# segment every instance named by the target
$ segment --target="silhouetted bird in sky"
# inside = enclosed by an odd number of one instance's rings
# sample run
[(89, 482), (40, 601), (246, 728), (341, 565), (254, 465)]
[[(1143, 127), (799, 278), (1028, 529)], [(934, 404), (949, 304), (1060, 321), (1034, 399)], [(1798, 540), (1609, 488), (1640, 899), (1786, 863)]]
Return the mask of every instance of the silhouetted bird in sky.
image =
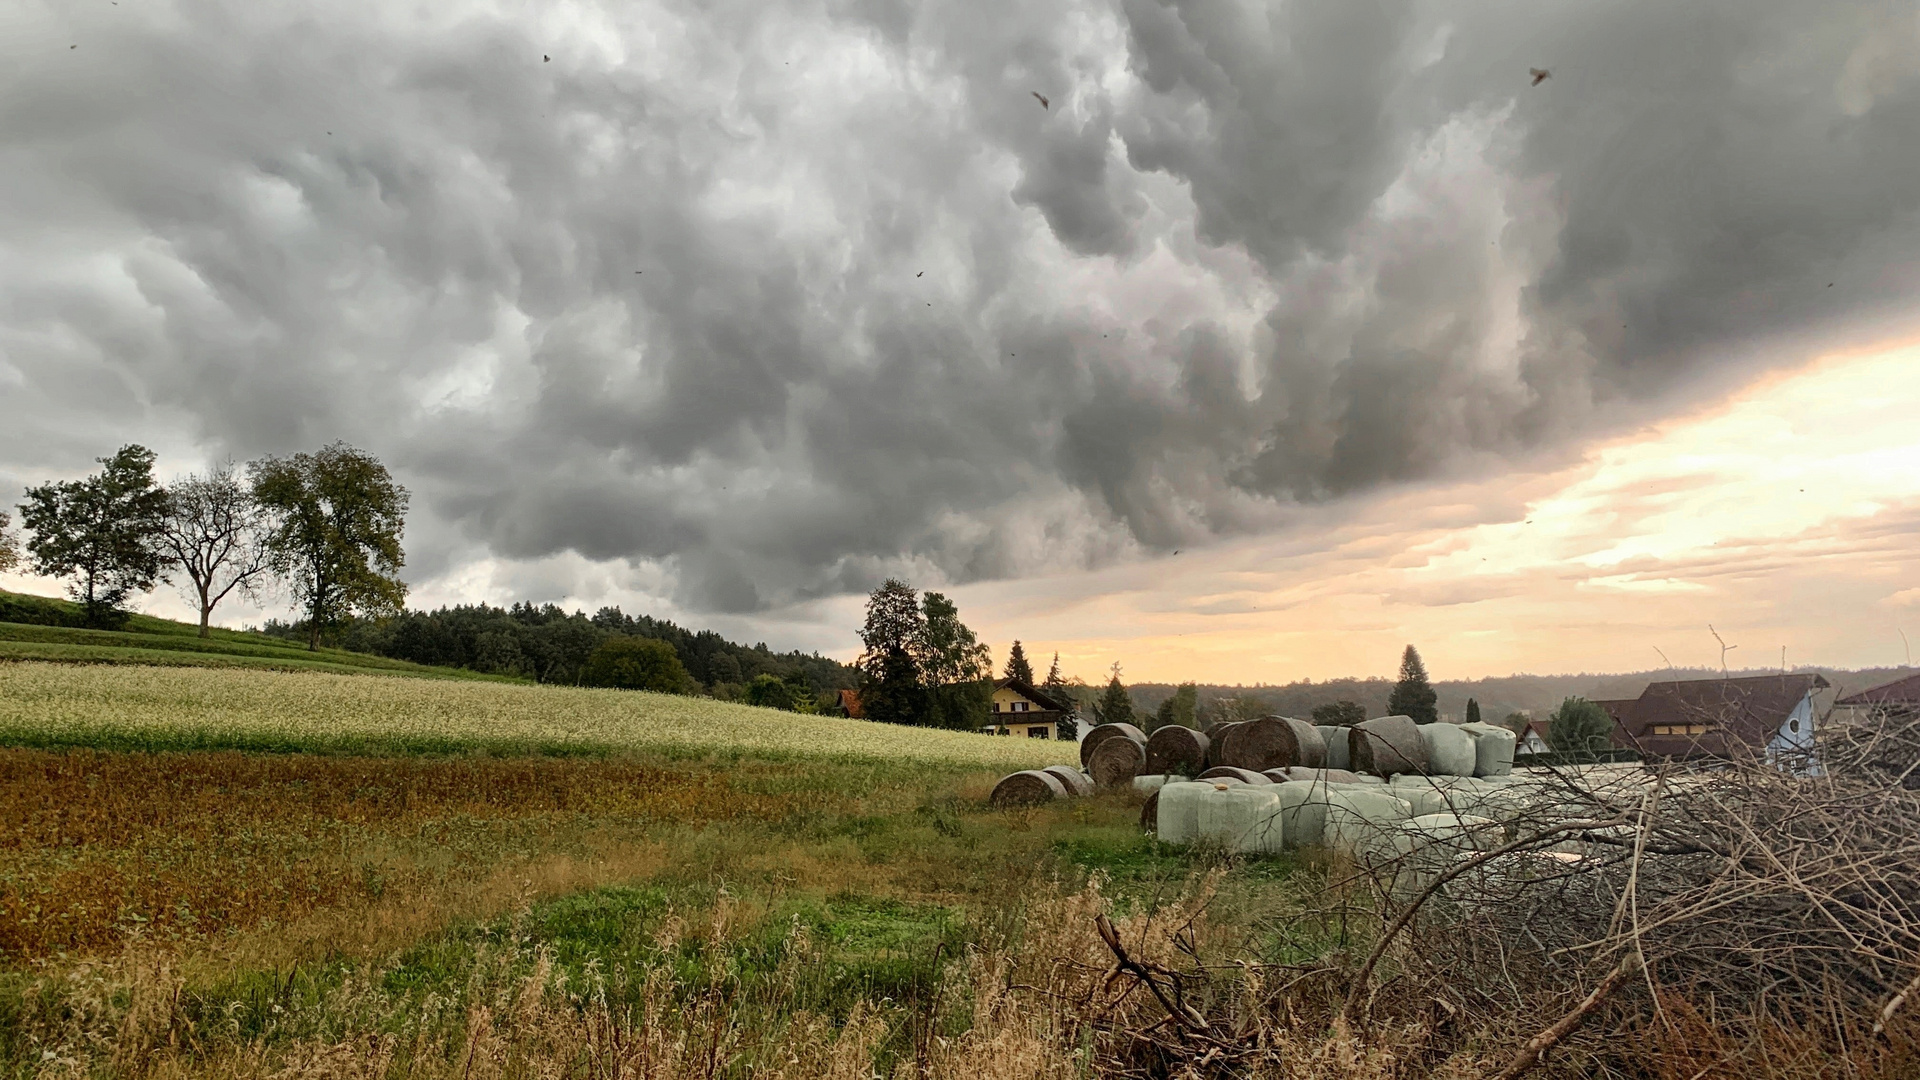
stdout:
[(1529, 73), (1532, 77), (1532, 81), (1531, 85), (1537, 86), (1552, 75), (1548, 69), (1530, 68)]
[(1036, 98), (1042, 105), (1044, 109), (1050, 109), (1050, 103), (1048, 98), (1036, 91), (1032, 91), (1032, 96)]
[(924, 271), (916, 273), (916, 278), (922, 277), (924, 275)]
[(543, 62), (550, 62), (550, 56), (543, 54)]

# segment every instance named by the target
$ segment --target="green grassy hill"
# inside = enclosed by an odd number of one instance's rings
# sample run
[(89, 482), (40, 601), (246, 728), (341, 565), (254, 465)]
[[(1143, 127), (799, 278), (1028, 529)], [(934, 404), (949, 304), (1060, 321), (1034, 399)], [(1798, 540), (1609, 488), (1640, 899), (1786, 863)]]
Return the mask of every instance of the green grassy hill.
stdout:
[(431, 667), (339, 649), (308, 650), (304, 644), (253, 632), (212, 629), (208, 638), (199, 638), (196, 625), (136, 613), (121, 630), (82, 629), (79, 607), (65, 601), (0, 590), (0, 660), (28, 660), (75, 663), (241, 668), (391, 675), (493, 681), (517, 681), (453, 668)]

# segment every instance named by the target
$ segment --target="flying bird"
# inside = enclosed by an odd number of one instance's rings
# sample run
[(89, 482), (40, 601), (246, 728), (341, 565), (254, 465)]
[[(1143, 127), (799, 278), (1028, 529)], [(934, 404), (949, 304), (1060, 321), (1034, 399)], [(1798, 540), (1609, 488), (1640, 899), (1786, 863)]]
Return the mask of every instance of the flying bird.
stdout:
[(1543, 81), (1551, 77), (1550, 71), (1546, 69), (1534, 68), (1530, 68), (1528, 73), (1532, 76), (1532, 81), (1531, 85), (1536, 86), (1540, 85)]
[(1050, 109), (1050, 103), (1048, 98), (1036, 91), (1032, 91), (1032, 96), (1036, 98), (1042, 105), (1044, 109)]
[(550, 56), (543, 54), (543, 62), (550, 62)]
[(922, 277), (924, 275), (924, 271), (916, 273), (916, 278)]

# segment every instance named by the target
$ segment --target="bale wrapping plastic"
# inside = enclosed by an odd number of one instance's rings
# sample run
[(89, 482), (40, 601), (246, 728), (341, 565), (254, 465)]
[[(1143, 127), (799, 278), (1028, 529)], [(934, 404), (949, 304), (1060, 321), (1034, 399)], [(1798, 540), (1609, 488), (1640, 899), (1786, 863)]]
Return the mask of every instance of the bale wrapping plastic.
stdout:
[(1327, 784), (1310, 781), (1289, 781), (1274, 787), (1281, 800), (1284, 841), (1287, 847), (1293, 848), (1322, 846), (1329, 790)]
[(1426, 772), (1433, 774), (1468, 777), (1473, 775), (1477, 759), (1474, 738), (1457, 725), (1442, 722), (1416, 726), (1429, 761)]
[(1059, 780), (1069, 796), (1080, 797), (1091, 795), (1094, 789), (1092, 780), (1082, 772), (1063, 765), (1047, 766), (1043, 771)]
[(1476, 755), (1476, 762), (1473, 775), (1483, 778), (1505, 777), (1511, 774), (1513, 759), (1518, 737), (1509, 729), (1484, 723), (1463, 724), (1461, 729), (1474, 738)]
[(1166, 783), (1190, 778), (1165, 774), (1151, 773), (1137, 776), (1132, 780), (1132, 786), (1135, 791), (1148, 794), (1155, 792)]
[(1008, 775), (997, 784), (990, 795), (990, 804), (996, 807), (1004, 807), (1041, 804), (1068, 797), (1066, 790), (1058, 778), (1042, 770), (1027, 770)]
[(1284, 770), (1284, 776), (1276, 777), (1277, 780), (1295, 780), (1318, 781), (1328, 783), (1361, 783), (1367, 781), (1362, 776), (1348, 770), (1339, 768), (1309, 768), (1297, 766)]
[(1146, 769), (1148, 773), (1168, 773), (1193, 776), (1205, 770), (1211, 741), (1205, 733), (1189, 728), (1176, 725), (1168, 725), (1155, 731), (1148, 737)]
[(1325, 762), (1325, 744), (1314, 726), (1295, 719), (1277, 716), (1266, 716), (1236, 725), (1222, 736), (1220, 749), (1216, 756), (1217, 763), (1257, 771), (1301, 765), (1315, 768)]
[(1420, 735), (1420, 727), (1408, 716), (1397, 715), (1370, 719), (1349, 728), (1349, 769), (1385, 778), (1404, 773), (1424, 773), (1429, 771), (1424, 742)]
[(1191, 844), (1198, 835), (1201, 796), (1216, 789), (1215, 784), (1207, 782), (1183, 781), (1165, 785), (1159, 790), (1156, 811), (1156, 834), (1161, 841), (1180, 845)]
[(1321, 735), (1326, 751), (1326, 759), (1324, 767), (1332, 769), (1342, 769), (1351, 770), (1349, 755), (1347, 727), (1331, 725), (1319, 725), (1315, 728)]
[(1271, 787), (1217, 785), (1202, 793), (1199, 802), (1198, 836), (1220, 843), (1228, 853), (1273, 853), (1282, 850), (1284, 843), (1284, 827), (1281, 817), (1281, 801)]
[(1390, 850), (1389, 834), (1399, 824), (1412, 816), (1412, 808), (1407, 802), (1384, 790), (1359, 786), (1340, 786), (1328, 788), (1324, 846), (1355, 856), (1374, 855)]
[(1211, 780), (1223, 778), (1232, 778), (1250, 786), (1268, 786), (1276, 781), (1262, 773), (1230, 766), (1217, 766), (1204, 771), (1196, 780)]
[(1091, 754), (1096, 750), (1099, 744), (1109, 738), (1123, 736), (1135, 739), (1144, 745), (1146, 736), (1135, 726), (1123, 723), (1100, 724), (1089, 730), (1079, 745), (1080, 758), (1083, 769), (1090, 771)]
[[(1137, 738), (1123, 733), (1103, 739), (1090, 756), (1087, 769), (1097, 786), (1110, 788), (1128, 785), (1145, 770), (1145, 738)], [(1130, 725), (1113, 725), (1117, 727), (1130, 727)]]

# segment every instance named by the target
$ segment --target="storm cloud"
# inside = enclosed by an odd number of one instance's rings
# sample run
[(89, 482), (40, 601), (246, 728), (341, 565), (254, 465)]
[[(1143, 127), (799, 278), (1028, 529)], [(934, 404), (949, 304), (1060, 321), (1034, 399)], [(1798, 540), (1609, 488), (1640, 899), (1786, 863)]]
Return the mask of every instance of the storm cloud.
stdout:
[(0, 495), (138, 440), (187, 456), (246, 458), (344, 439), (383, 457), (414, 492), (412, 575), (448, 574), (475, 557), (530, 563), (566, 552), (648, 576), (686, 610), (745, 613), (866, 588), (889, 572), (960, 583), (1087, 567), (1236, 535), (1296, 528), (1327, 502), (1452, 472), (1528, 468), (1608, 429), (1759, 374), (1776, 340), (1845, 336), (1911, 311), (1920, 274), (1920, 16), (1881, 3), (1201, 2), (796, 2), (413, 6), (294, 2), (16, 6), (0, 29)]

